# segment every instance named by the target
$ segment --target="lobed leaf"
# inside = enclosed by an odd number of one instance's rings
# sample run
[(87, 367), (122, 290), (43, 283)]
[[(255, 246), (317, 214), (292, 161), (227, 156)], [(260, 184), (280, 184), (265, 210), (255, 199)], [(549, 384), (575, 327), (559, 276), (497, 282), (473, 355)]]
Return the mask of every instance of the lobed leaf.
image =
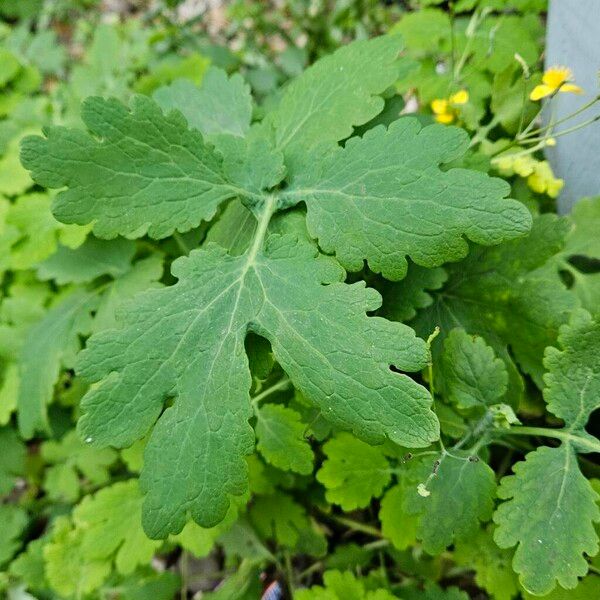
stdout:
[(464, 237), (482, 245), (492, 245), (524, 235), (531, 228), (531, 215), (522, 203), (504, 198), (510, 190), (507, 183), (479, 172), (462, 169), (441, 170), (439, 165), (452, 161), (464, 154), (468, 145), (468, 135), (462, 130), (437, 124), (423, 128), (415, 118), (400, 118), (387, 128), (379, 126), (359, 138), (352, 138), (310, 169), (298, 174), (283, 195), (283, 201), (292, 205), (301, 201), (307, 204), (307, 223), (309, 232), (325, 252), (334, 253), (343, 266), (352, 271), (361, 270), (365, 258), (372, 270), (394, 280), (403, 279), (407, 270), (407, 255), (420, 266), (433, 267), (463, 258), (469, 250)]
[[(82, 403), (83, 415), (78, 426), (84, 438), (95, 444), (125, 446), (146, 434), (158, 418), (147, 447), (140, 485), (145, 492), (144, 524), (149, 534), (158, 537), (181, 530), (188, 514), (206, 528), (218, 523), (227, 511), (229, 494), (240, 495), (246, 488), (246, 465), (243, 457), (252, 451), (253, 433), (248, 423), (251, 413), (249, 399), (250, 375), (243, 342), (249, 329), (270, 340), (275, 357), (304, 396), (318, 405), (329, 420), (373, 443), (386, 438), (411, 446), (425, 446), (438, 437), (438, 428), (427, 391), (406, 376), (390, 371), (391, 364), (402, 370), (419, 370), (426, 362), (426, 347), (407, 327), (364, 315), (380, 303), (377, 293), (359, 284), (349, 286), (340, 282), (343, 273), (332, 260), (317, 256), (314, 247), (287, 237), (272, 236), (266, 253), (255, 248), (240, 256), (230, 256), (214, 245), (174, 262), (173, 273), (180, 280), (175, 286), (141, 294), (125, 313), (123, 329), (94, 335), (81, 357), (79, 370), (88, 380), (101, 383), (89, 391)], [(173, 405), (161, 414), (166, 398), (176, 396)]]

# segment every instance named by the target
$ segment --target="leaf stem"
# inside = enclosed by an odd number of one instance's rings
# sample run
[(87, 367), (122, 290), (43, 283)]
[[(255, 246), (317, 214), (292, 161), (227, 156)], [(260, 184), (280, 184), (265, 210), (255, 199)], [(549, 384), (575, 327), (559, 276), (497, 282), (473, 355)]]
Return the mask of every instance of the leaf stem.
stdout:
[(540, 427), (517, 426), (506, 430), (499, 430), (494, 433), (505, 435), (517, 435), (536, 436), (549, 437), (561, 440), (561, 441), (574, 443), (583, 448), (589, 452), (600, 452), (600, 441), (592, 439), (591, 437), (584, 437), (570, 432), (564, 429), (555, 429)]
[(276, 209), (277, 205), (277, 197), (274, 195), (268, 195), (265, 199), (262, 210), (257, 218), (258, 222), (252, 245), (248, 253), (247, 264), (249, 266), (251, 265), (262, 247), (270, 220)]
[(287, 389), (291, 383), (290, 379), (286, 377), (269, 387), (264, 390), (260, 393), (253, 397), (251, 401), (254, 408), (263, 400), (269, 396), (281, 390)]

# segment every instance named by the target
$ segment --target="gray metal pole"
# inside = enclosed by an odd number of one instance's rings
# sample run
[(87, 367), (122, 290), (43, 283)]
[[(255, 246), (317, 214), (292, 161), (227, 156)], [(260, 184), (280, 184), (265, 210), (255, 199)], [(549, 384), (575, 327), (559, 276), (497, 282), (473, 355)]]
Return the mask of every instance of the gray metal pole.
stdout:
[[(600, 0), (551, 0), (549, 9), (545, 66), (565, 65), (571, 68), (577, 84), (585, 90), (583, 95), (559, 93), (552, 103), (556, 105), (555, 115), (557, 119), (567, 116), (599, 93), (600, 47)], [(556, 146), (547, 150), (547, 156), (557, 177), (564, 179), (565, 185), (558, 200), (559, 213), (569, 212), (576, 201), (582, 197), (600, 195), (600, 121), (582, 129), (559, 138)], [(596, 105), (593, 109), (557, 127), (558, 131), (582, 122), (600, 112), (600, 105)]]

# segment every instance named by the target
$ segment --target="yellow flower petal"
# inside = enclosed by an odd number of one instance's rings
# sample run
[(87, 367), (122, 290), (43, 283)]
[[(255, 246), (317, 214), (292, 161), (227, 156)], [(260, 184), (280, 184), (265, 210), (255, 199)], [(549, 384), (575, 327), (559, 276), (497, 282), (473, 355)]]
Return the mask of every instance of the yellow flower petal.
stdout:
[(502, 175), (509, 176), (514, 173), (514, 160), (512, 156), (506, 155), (507, 156), (502, 156), (497, 159), (496, 165), (499, 171)]
[(544, 178), (539, 176), (536, 172), (527, 178), (527, 182), (529, 186), (534, 192), (542, 194), (546, 191), (546, 182)]
[(570, 69), (566, 67), (557, 66), (547, 69), (542, 77), (542, 82), (554, 90), (558, 89), (564, 83), (572, 79), (572, 73)]
[(564, 180), (556, 178), (557, 179), (553, 179), (547, 183), (547, 194), (552, 198), (557, 198), (564, 185)]
[(525, 155), (514, 158), (513, 166), (515, 173), (522, 177), (527, 177), (533, 173), (536, 167), (536, 161), (529, 155)]
[(435, 120), (440, 123), (444, 124), (448, 124), (452, 122), (454, 120), (454, 116), (451, 112), (448, 112), (444, 113), (435, 115)]
[(460, 90), (460, 91), (450, 96), (449, 100), (451, 104), (458, 105), (466, 104), (469, 100), (469, 93), (465, 90)]
[(530, 98), (532, 101), (536, 101), (550, 95), (554, 92), (554, 88), (544, 84), (541, 84), (534, 87), (534, 88), (530, 94)]
[(448, 101), (444, 99), (434, 99), (430, 104), (432, 111), (436, 114), (444, 114), (448, 112)]
[(546, 146), (552, 147), (556, 146), (557, 143), (555, 138), (551, 137), (548, 137), (545, 142)]
[(572, 84), (567, 83), (567, 84), (562, 85), (559, 90), (562, 94), (564, 92), (569, 92), (578, 94), (582, 94), (583, 93), (583, 89), (579, 86)]

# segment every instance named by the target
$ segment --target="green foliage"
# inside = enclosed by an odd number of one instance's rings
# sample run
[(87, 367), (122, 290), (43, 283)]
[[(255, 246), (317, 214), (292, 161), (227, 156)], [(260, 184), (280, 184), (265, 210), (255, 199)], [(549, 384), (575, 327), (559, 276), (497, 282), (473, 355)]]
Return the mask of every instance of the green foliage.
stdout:
[(536, 173), (554, 126), (542, 124), (528, 94), (541, 79), (544, 2), (536, 0), (418, 0), (388, 6), (376, 0), (235, 2), (227, 8), (227, 25), (214, 24), (215, 12), (190, 19), (190, 2), (128, 3), (128, 13), (106, 18), (106, 3), (64, 0), (54, 3), (0, 2), (0, 62), (0, 597), (48, 600), (172, 600), (175, 596), (254, 600), (278, 586), (287, 598), (334, 600), (584, 599), (598, 597), (599, 491), (595, 458), (600, 449), (594, 418), (600, 399), (600, 198), (581, 199), (571, 216), (556, 217), (552, 200), (560, 185), (551, 173)]

